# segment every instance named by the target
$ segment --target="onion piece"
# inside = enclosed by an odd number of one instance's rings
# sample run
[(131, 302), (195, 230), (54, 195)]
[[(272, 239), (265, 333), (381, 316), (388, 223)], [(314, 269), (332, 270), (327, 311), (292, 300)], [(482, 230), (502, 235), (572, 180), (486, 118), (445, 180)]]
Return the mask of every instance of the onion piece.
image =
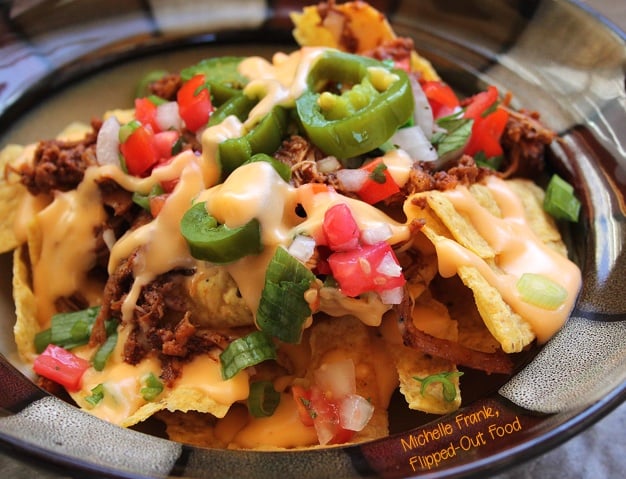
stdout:
[(355, 394), (349, 394), (339, 403), (339, 421), (342, 428), (354, 431), (361, 431), (368, 423), (373, 416), (374, 406), (365, 397)]
[(120, 124), (115, 116), (111, 116), (104, 121), (98, 133), (96, 143), (96, 156), (97, 162), (101, 165), (113, 165), (120, 166), (119, 155), (119, 136)]
[(178, 104), (173, 101), (163, 103), (157, 106), (156, 111), (156, 121), (162, 131), (172, 130), (176, 130), (178, 131), (182, 129), (182, 120), (179, 113)]
[(308, 262), (314, 254), (315, 246), (316, 244), (314, 238), (304, 235), (296, 235), (294, 239), (288, 249), (289, 254), (304, 263)]
[(383, 257), (375, 271), (385, 276), (396, 278), (401, 276), (402, 272), (402, 267), (397, 263), (392, 254), (388, 252)]
[(370, 228), (363, 229), (361, 233), (361, 241), (365, 244), (372, 245), (381, 241), (385, 241), (392, 237), (393, 232), (388, 223), (382, 223), (378, 225)]
[(397, 304), (401, 304), (403, 299), (404, 294), (404, 290), (402, 286), (385, 290), (380, 292), (379, 294), (383, 303), (388, 305)]
[(399, 148), (405, 151), (413, 160), (417, 161), (432, 162), (438, 159), (437, 151), (427, 138), (423, 131), (419, 126), (415, 126), (398, 129), (392, 137), (390, 141)]
[(420, 84), (412, 75), (410, 78), (410, 82), (412, 90), (414, 103), (414, 114), (413, 116), (415, 125), (421, 128), (426, 138), (430, 139), (435, 131), (436, 127), (432, 109), (424, 92)]
[(317, 161), (316, 164), (318, 171), (322, 173), (329, 173), (337, 171), (341, 169), (342, 165), (336, 157), (332, 156), (328, 156)]
[(346, 168), (344, 169), (340, 169), (336, 174), (338, 179), (347, 191), (355, 192), (360, 190), (368, 179), (369, 173), (362, 169), (352, 169)]
[(324, 363), (319, 368), (314, 371), (314, 382), (329, 400), (338, 400), (338, 399), (356, 392), (356, 376), (354, 363), (352, 359), (345, 359), (329, 363)]

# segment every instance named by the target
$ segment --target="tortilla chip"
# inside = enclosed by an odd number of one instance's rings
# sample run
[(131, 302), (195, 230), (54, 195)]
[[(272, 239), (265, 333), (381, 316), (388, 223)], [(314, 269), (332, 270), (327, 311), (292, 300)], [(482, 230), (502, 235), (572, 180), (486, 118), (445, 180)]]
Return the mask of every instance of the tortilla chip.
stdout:
[(463, 346), (475, 350), (490, 353), (500, 350), (500, 345), (487, 328), (477, 308), (472, 290), (465, 286), (458, 276), (443, 278), (439, 276), (431, 283), (430, 289), (436, 299), (442, 302), (447, 308), (451, 319), (457, 322), (458, 328), (458, 343)]
[(462, 246), (470, 250), (484, 260), (493, 260), (495, 257), (495, 252), (489, 244), (478, 232), (474, 227), (469, 219), (462, 213), (457, 211), (451, 201), (446, 197), (444, 193), (437, 191), (431, 191), (426, 194), (426, 198), (428, 205), (446, 227), (450, 233), (452, 238)]
[(189, 288), (189, 295), (193, 300), (197, 312), (194, 316), (202, 320), (201, 326), (209, 328), (225, 328), (254, 325), (254, 316), (239, 292), (237, 285), (225, 268), (220, 266), (211, 266), (207, 264), (192, 277)]
[(511, 309), (509, 305), (504, 301), (498, 290), (485, 279), (475, 267), (461, 266), (457, 272), (465, 285), (473, 291), (476, 305), (485, 324), (493, 336), (500, 344), (504, 352), (508, 353), (519, 352), (534, 340), (535, 336), (529, 323)]
[[(391, 314), (386, 320), (385, 330), (394, 332), (386, 336), (388, 350), (392, 357), (399, 376), (400, 391), (404, 396), (410, 409), (436, 414), (446, 414), (459, 408), (461, 401), (461, 395), (458, 376), (454, 375), (449, 378), (456, 388), (455, 400), (449, 401), (443, 397), (443, 390), (441, 382), (434, 381), (428, 384), (423, 392), (421, 379), (438, 374), (458, 371), (456, 365), (447, 360), (430, 356), (414, 349), (403, 345), (399, 330), (391, 322), (398, 321)], [(412, 319), (416, 327), (432, 336), (453, 341), (458, 339), (457, 323), (450, 318), (446, 306), (434, 299), (429, 292), (424, 292), (415, 302), (412, 315)]]
[[(409, 219), (422, 218), (426, 222), (421, 231), (435, 246), (445, 241), (453, 240), (481, 259), (496, 275), (500, 273), (496, 264), (496, 252), (474, 227), (470, 218), (457, 209), (444, 192), (430, 191), (415, 195), (405, 203), (405, 211)], [(504, 352), (511, 353), (520, 351), (536, 338), (529, 323), (516, 313), (511, 308), (504, 300), (498, 290), (473, 266), (461, 265), (457, 269), (458, 275), (466, 286), (472, 290), (476, 307), (487, 329), (499, 344)], [(496, 217), (500, 216), (500, 210), (488, 188), (482, 185), (476, 185), (468, 190), (481, 208), (486, 209), (488, 214)], [(473, 340), (487, 347), (490, 342), (487, 338)]]
[(56, 138), (63, 141), (76, 141), (80, 140), (84, 138), (86, 134), (92, 131), (92, 127), (89, 125), (83, 122), (76, 121), (69, 124), (58, 134)]
[(10, 172), (7, 168), (8, 165), (14, 165), (19, 162), (26, 149), (20, 145), (10, 144), (3, 148), (0, 153), (0, 253), (8, 252), (15, 249), (20, 243), (14, 232), (13, 226), (15, 218), (19, 211), (19, 206), (27, 190), (20, 182), (19, 176)]
[(522, 203), (528, 223), (533, 232), (542, 240), (542, 242), (562, 255), (567, 256), (567, 248), (563, 240), (553, 217), (546, 213), (543, 207), (543, 203), (545, 195), (544, 190), (530, 180), (520, 179), (514, 179), (507, 182), (508, 186), (513, 190), (520, 199)]
[(36, 353), (34, 343), (34, 337), (40, 331), (40, 326), (37, 320), (36, 309), (36, 299), (30, 284), (30, 264), (28, 260), (28, 249), (27, 245), (22, 245), (15, 250), (13, 256), (13, 279), (12, 281), (14, 304), (15, 302), (16, 322), (13, 329), (18, 353), (21, 359), (28, 363), (32, 363), (36, 357)]
[[(368, 4), (360, 1), (354, 1), (340, 4), (325, 5), (324, 19), (320, 14), (319, 6), (310, 6), (304, 7), (301, 13), (295, 12), (289, 14), (294, 25), (293, 35), (300, 46), (319, 46), (328, 47), (350, 52), (361, 53), (377, 48), (387, 41), (394, 40), (396, 36), (384, 15)], [(422, 78), (428, 81), (440, 79), (432, 65), (415, 51), (411, 51), (411, 69), (421, 73)]]
[(155, 416), (166, 425), (166, 430), (168, 438), (173, 441), (184, 443), (200, 447), (217, 448), (226, 448), (228, 444), (221, 441), (215, 435), (215, 429), (216, 418), (211, 415), (191, 411), (186, 413), (162, 411)]
[[(311, 358), (307, 378), (312, 380), (314, 371), (327, 362), (352, 358), (357, 372), (356, 376), (356, 393), (368, 399), (375, 406), (374, 415), (364, 429), (356, 434), (351, 442), (358, 442), (388, 436), (387, 396), (381, 392), (380, 384), (385, 384), (385, 376), (378, 373), (380, 365), (378, 354), (372, 354), (372, 350), (383, 351), (374, 336), (373, 331), (356, 318), (351, 316), (345, 316), (336, 318), (316, 319), (310, 331)], [(395, 389), (395, 382), (391, 387)]]

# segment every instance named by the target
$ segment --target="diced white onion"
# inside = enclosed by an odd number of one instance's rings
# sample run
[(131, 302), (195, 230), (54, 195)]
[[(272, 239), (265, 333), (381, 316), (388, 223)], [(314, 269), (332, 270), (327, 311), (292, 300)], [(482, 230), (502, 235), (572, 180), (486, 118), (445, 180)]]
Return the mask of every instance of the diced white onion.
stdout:
[(175, 130), (180, 130), (182, 127), (182, 120), (179, 114), (178, 104), (173, 101), (163, 103), (157, 106), (156, 111), (156, 121), (160, 128), (164, 131), (172, 129)]
[(380, 296), (383, 303), (388, 305), (395, 304), (401, 304), (403, 299), (404, 291), (403, 287), (399, 287), (393, 288), (380, 292)]
[(361, 431), (368, 423), (373, 416), (374, 406), (365, 397), (355, 394), (350, 394), (340, 402), (339, 409), (339, 421), (341, 426), (346, 429), (353, 431)]
[(115, 116), (111, 116), (106, 120), (104, 121), (98, 133), (96, 145), (96, 159), (100, 165), (120, 165), (119, 158), (119, 133), (120, 125)]
[(336, 157), (333, 156), (329, 156), (317, 161), (316, 164), (318, 171), (322, 173), (329, 173), (334, 172), (341, 169), (342, 165)]
[(355, 192), (360, 190), (363, 186), (367, 180), (369, 174), (366, 170), (358, 169), (349, 169), (340, 169), (337, 173), (337, 177), (343, 186), (347, 191)]
[(329, 363), (323, 363), (319, 368), (314, 371), (314, 382), (329, 399), (338, 399), (356, 392), (356, 376), (354, 363), (352, 359), (345, 359)]
[(432, 109), (424, 92), (420, 84), (412, 75), (410, 78), (413, 95), (414, 105), (414, 119), (415, 125), (421, 128), (426, 138), (430, 139), (434, 133), (436, 124), (435, 123)]
[(103, 230), (102, 235), (103, 240), (109, 250), (113, 250), (112, 249), (116, 242), (116, 239), (115, 234), (113, 230), (109, 228)]
[(379, 225), (362, 230), (361, 235), (361, 240), (364, 244), (371, 245), (383, 241), (385, 241), (392, 237), (393, 232), (389, 224), (385, 223), (380, 223)]
[(391, 253), (387, 252), (383, 257), (376, 270), (380, 274), (390, 277), (399, 277), (402, 273), (402, 268), (396, 261)]
[(308, 262), (313, 255), (315, 247), (315, 241), (312, 237), (303, 235), (297, 235), (289, 247), (288, 252), (294, 257), (304, 263)]
[(399, 148), (403, 150), (414, 160), (428, 162), (436, 161), (438, 158), (436, 150), (425, 135), (419, 125), (410, 127), (398, 129), (392, 137), (390, 141)]

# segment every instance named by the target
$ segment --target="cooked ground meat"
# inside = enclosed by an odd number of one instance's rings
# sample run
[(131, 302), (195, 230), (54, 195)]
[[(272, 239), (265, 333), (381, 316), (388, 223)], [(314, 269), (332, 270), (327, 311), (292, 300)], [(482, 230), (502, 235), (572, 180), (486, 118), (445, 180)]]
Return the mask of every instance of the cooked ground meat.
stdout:
[[(190, 270), (175, 270), (161, 275), (141, 289), (132, 317), (124, 327), (130, 328), (124, 347), (124, 361), (130, 364), (137, 364), (153, 351), (157, 353), (162, 363), (162, 378), (169, 386), (179, 375), (181, 366), (197, 355), (216, 349), (224, 349), (234, 338), (227, 332), (203, 329), (193, 319), (186, 278), (194, 272)], [(122, 305), (134, 281), (133, 270), (140, 253), (136, 252), (118, 266), (115, 272), (110, 276), (105, 286), (101, 310), (92, 329), (91, 344), (101, 344), (106, 338), (104, 323), (105, 319), (123, 320)]]
[(291, 167), (292, 173), (292, 183), (297, 187), (309, 183), (323, 183), (334, 187), (341, 192), (343, 188), (341, 184), (333, 173), (324, 173), (320, 172), (317, 165), (317, 161), (321, 160), (327, 156), (318, 148), (302, 136), (294, 135), (284, 141), (279, 149), (274, 155), (275, 158)]
[(23, 183), (32, 195), (49, 194), (53, 191), (68, 191), (76, 188), (83, 178), (85, 170), (90, 166), (96, 165), (96, 153), (95, 155), (97, 133), (100, 126), (100, 122), (93, 122), (94, 129), (82, 139), (77, 141), (45, 140), (40, 142), (37, 146), (32, 164), (24, 165), (19, 172)]
[(396, 65), (410, 65), (411, 53), (414, 48), (414, 43), (412, 39), (407, 37), (398, 37), (393, 39), (382, 42), (382, 44), (374, 49), (360, 53), (380, 61), (389, 60), (393, 60)]
[(518, 177), (535, 178), (544, 170), (545, 164), (544, 160), (546, 147), (557, 137), (555, 132), (547, 128), (541, 123), (539, 114), (535, 112), (508, 110), (509, 118), (501, 139), (501, 143), (505, 153), (505, 161), (502, 169), (504, 177)]
[(160, 79), (151, 83), (148, 87), (150, 92), (155, 95), (167, 100), (172, 101), (176, 100), (176, 96), (178, 91), (182, 85), (182, 79), (179, 73), (175, 73), (166, 75)]

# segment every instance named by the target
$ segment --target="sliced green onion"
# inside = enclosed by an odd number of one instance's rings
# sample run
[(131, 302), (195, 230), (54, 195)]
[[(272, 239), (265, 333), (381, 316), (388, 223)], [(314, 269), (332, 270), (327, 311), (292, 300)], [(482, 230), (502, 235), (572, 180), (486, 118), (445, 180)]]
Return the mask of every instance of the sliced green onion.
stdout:
[(275, 346), (271, 339), (264, 333), (260, 331), (255, 331), (245, 336), (237, 339), (230, 343), (228, 347), (220, 354), (220, 359), (222, 366), (222, 378), (229, 379), (245, 368), (256, 365), (266, 360), (272, 359), (276, 359), (277, 355)]
[(145, 378), (145, 387), (140, 388), (140, 393), (145, 401), (152, 401), (162, 392), (164, 388), (163, 384), (151, 371)]
[(142, 194), (135, 191), (132, 196), (132, 201), (147, 211), (150, 211), (150, 198), (156, 196), (163, 194), (164, 190), (160, 184), (155, 184), (147, 195)]
[(110, 355), (114, 349), (117, 343), (118, 334), (115, 332), (108, 336), (106, 340), (97, 351), (94, 356), (92, 360), (92, 364), (94, 368), (98, 371), (102, 371), (104, 368), (107, 360)]
[(35, 348), (37, 353), (41, 353), (51, 343), (62, 347), (69, 350), (82, 345), (87, 344), (91, 333), (91, 329), (100, 309), (98, 305), (79, 311), (62, 313), (58, 313), (52, 316), (50, 328), (37, 333), (35, 337)]
[(573, 186), (559, 176), (554, 174), (551, 178), (547, 188), (543, 204), (544, 210), (557, 219), (561, 219), (577, 223), (581, 206), (581, 203), (575, 195)]
[(289, 343), (298, 343), (301, 337), (303, 324), (312, 313), (310, 306), (305, 299), (304, 295), (316, 278), (311, 271), (282, 247), (278, 247), (266, 271), (265, 282), (256, 316), (259, 328), (267, 334)]
[(545, 309), (554, 310), (563, 304), (567, 297), (567, 290), (557, 283), (545, 276), (539, 274), (525, 273), (517, 281), (516, 286), (522, 300), (526, 302)]
[(272, 415), (280, 403), (280, 393), (274, 389), (273, 383), (270, 381), (258, 381), (250, 384), (250, 391), (247, 403), (250, 414), (255, 417), (268, 417)]
[(121, 126), (118, 134), (119, 144), (124, 143), (128, 138), (135, 130), (141, 126), (141, 123), (137, 120), (133, 120), (128, 123)]
[(421, 382), (420, 394), (424, 396), (426, 392), (426, 389), (429, 384), (439, 382), (442, 386), (443, 399), (451, 403), (456, 397), (456, 386), (452, 381), (453, 378), (462, 376), (464, 372), (454, 371), (449, 371), (435, 374), (422, 378), (414, 377), (414, 379)]
[(36, 334), (34, 340), (35, 349), (37, 354), (41, 354), (51, 342), (51, 327)]
[(98, 384), (98, 385), (91, 389), (92, 395), (85, 397), (85, 402), (86, 401), (92, 406), (96, 406), (104, 397), (104, 387), (102, 383)]

